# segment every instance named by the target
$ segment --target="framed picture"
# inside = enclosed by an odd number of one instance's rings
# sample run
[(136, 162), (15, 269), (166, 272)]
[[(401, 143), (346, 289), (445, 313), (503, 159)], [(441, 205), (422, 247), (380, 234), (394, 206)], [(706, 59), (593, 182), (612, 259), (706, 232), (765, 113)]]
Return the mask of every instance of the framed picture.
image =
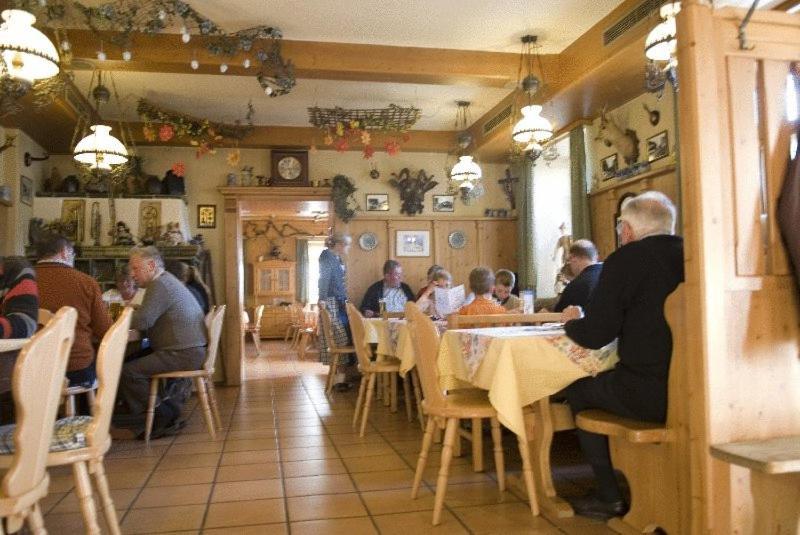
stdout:
[(309, 186), (308, 161), (308, 151), (272, 149), (271, 152), (271, 178), (270, 185), (275, 186)]
[(455, 195), (433, 195), (433, 212), (454, 212), (455, 200)]
[(617, 153), (616, 153), (601, 159), (601, 168), (603, 175), (603, 179), (607, 180), (614, 177), (618, 169), (618, 157)]
[(32, 206), (33, 198), (34, 194), (33, 187), (33, 180), (23, 175), (21, 175), (20, 194), (20, 199), (22, 203)]
[(62, 201), (61, 215), (61, 219), (64, 224), (64, 235), (74, 243), (82, 243), (84, 238), (85, 209), (86, 201), (82, 199), (66, 199)]
[(430, 232), (426, 230), (418, 230), (402, 231), (398, 230), (396, 233), (396, 256), (401, 257), (426, 257), (430, 256)]
[(216, 205), (210, 204), (212, 205), (197, 205), (197, 228), (216, 228)]
[(665, 130), (647, 139), (648, 162), (655, 161), (665, 157), (669, 154), (668, 137), (668, 132)]
[(388, 211), (389, 209), (388, 194), (366, 194), (366, 211)]

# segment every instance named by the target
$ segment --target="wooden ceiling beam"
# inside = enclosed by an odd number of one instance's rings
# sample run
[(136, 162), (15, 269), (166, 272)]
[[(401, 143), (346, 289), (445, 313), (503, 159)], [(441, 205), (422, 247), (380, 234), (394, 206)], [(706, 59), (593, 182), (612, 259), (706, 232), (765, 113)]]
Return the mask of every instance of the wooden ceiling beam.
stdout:
[[(446, 85), (461, 84), (494, 87), (513, 87), (516, 82), (519, 69), (519, 54), (428, 48), (283, 40), (282, 55), (294, 63), (297, 78)], [(208, 54), (204, 49), (202, 36), (193, 36), (190, 44), (183, 44), (177, 34), (135, 35), (131, 49), (133, 57), (129, 63), (121, 60), (122, 50), (111, 42), (112, 33), (103, 33), (98, 36), (87, 30), (68, 30), (75, 69), (87, 69), (99, 65), (97, 54), (101, 40), (108, 59), (101, 64), (107, 70), (193, 74), (220, 74), (219, 65), (225, 61), (229, 67), (225, 75), (255, 76), (258, 68), (254, 55), (250, 54), (252, 65), (248, 70), (241, 65), (246, 55), (240, 54), (232, 58), (224, 58)], [(546, 69), (557, 73), (558, 55), (543, 55), (542, 60)], [(191, 69), (190, 62), (195, 56), (201, 66), (196, 70)]]

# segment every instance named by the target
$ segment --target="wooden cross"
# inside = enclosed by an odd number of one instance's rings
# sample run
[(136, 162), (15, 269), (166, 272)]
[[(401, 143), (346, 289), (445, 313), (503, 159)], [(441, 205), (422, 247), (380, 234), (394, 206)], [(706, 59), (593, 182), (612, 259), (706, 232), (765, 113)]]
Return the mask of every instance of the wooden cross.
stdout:
[(510, 204), (511, 209), (514, 210), (515, 208), (515, 203), (514, 186), (519, 180), (519, 178), (511, 176), (510, 168), (507, 168), (505, 172), (506, 176), (502, 179), (499, 179), (498, 182), (502, 187), (505, 194)]

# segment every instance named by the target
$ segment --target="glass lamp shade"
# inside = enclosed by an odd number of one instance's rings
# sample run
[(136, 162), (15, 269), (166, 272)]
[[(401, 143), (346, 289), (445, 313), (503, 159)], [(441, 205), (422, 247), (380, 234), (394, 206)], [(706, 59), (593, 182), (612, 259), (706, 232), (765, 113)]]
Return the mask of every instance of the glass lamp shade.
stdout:
[(645, 50), (646, 57), (652, 60), (659, 61), (670, 61), (674, 56), (676, 52), (677, 42), (676, 34), (677, 34), (675, 17), (680, 11), (681, 7), (680, 2), (672, 2), (661, 7), (660, 14), (663, 20), (656, 27), (651, 30), (646, 39)]
[(548, 120), (541, 116), (542, 106), (538, 105), (530, 105), (522, 108), (521, 112), (523, 116), (515, 125), (512, 132), (512, 137), (514, 141), (527, 144), (533, 141), (541, 143), (550, 139), (553, 135), (552, 126)]
[(32, 14), (22, 10), (11, 9), (3, 11), (1, 15), (4, 22), (0, 27), (0, 52), (8, 70), (8, 74), (13, 78), (32, 83), (37, 80), (53, 77), (59, 72), (59, 57), (55, 46), (44, 34), (32, 26), (36, 19)]
[(94, 125), (90, 127), (92, 133), (88, 135), (79, 141), (74, 150), (74, 159), (81, 163), (88, 164), (93, 169), (110, 170), (112, 165), (118, 165), (127, 162), (128, 158), (128, 152), (125, 146), (116, 138), (110, 134), (111, 127), (104, 125)]
[(479, 165), (473, 161), (473, 157), (468, 155), (458, 157), (459, 161), (454, 165), (450, 173), (450, 179), (464, 183), (469, 183), (481, 179), (482, 175), (482, 171)]

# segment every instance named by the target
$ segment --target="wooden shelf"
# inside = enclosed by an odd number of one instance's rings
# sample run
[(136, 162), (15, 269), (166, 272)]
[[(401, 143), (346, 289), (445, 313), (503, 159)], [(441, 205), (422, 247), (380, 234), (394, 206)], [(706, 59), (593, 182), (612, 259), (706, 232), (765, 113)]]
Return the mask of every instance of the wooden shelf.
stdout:
[(613, 185), (600, 188), (594, 190), (588, 194), (591, 197), (619, 188), (628, 186), (637, 182), (675, 172), (676, 168), (676, 164), (672, 164), (624, 179), (618, 180), (609, 178), (608, 183), (613, 181)]

